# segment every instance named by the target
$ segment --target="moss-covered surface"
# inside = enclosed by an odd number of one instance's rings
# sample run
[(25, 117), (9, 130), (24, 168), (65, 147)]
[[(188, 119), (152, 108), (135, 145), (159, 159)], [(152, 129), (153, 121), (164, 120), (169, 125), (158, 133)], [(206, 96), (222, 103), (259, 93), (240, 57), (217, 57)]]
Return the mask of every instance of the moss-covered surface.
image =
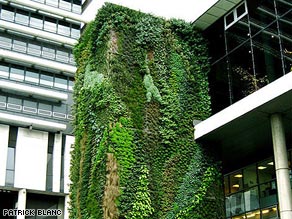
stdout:
[(199, 32), (194, 29), (191, 24), (178, 20), (166, 20), (111, 4), (106, 4), (99, 11), (95, 20), (87, 27), (74, 51), (78, 67), (74, 89), (75, 103), (75, 144), (72, 156), (71, 178), (72, 182), (70, 197), (71, 201), (70, 217), (75, 219), (100, 219), (104, 218), (145, 219), (198, 218), (211, 219), (223, 217), (219, 171), (216, 163), (207, 151), (193, 141), (193, 119), (202, 120), (210, 115), (210, 102), (207, 78), (209, 67), (206, 45)]

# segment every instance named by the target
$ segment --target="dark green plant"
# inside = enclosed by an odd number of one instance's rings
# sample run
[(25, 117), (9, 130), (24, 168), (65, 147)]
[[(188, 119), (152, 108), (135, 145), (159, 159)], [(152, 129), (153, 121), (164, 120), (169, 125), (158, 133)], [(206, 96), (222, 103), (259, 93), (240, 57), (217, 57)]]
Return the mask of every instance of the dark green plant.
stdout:
[[(206, 45), (200, 33), (190, 24), (180, 20), (166, 20), (119, 6), (107, 3), (99, 11), (94, 21), (88, 25), (74, 50), (74, 54), (78, 67), (74, 89), (75, 135), (75, 143), (72, 158), (71, 176), (72, 184), (70, 192), (71, 203), (70, 218), (79, 219), (112, 217), (104, 209), (114, 209), (113, 218), (127, 219), (220, 218), (214, 215), (208, 200), (210, 188), (220, 187), (219, 170), (214, 159), (193, 141), (193, 119), (202, 120), (210, 115), (210, 99), (208, 93), (208, 82), (207, 78), (209, 67)], [(109, 154), (114, 157), (112, 165), (107, 164)], [(110, 176), (119, 180), (111, 187)], [(114, 206), (104, 206), (104, 203), (114, 203)], [(111, 172), (110, 167), (116, 165), (116, 169)], [(215, 201), (211, 205), (222, 206)]]

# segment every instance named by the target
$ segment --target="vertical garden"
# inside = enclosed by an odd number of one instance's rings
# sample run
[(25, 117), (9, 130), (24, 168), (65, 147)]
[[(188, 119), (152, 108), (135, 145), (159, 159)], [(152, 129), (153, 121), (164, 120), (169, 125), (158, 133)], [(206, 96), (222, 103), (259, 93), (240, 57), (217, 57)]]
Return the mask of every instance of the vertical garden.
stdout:
[(208, 82), (207, 77), (209, 66), (206, 45), (200, 34), (188, 23), (178, 20), (166, 20), (112, 4), (105, 4), (99, 11), (94, 21), (88, 25), (74, 51), (78, 69), (76, 75), (76, 81), (74, 89), (75, 107), (75, 143), (72, 155), (71, 167), (70, 218), (75, 219), (194, 219), (223, 218), (223, 209), (219, 169), (210, 151), (203, 148), (193, 140), (193, 119), (202, 120), (210, 115), (210, 98), (208, 94)]

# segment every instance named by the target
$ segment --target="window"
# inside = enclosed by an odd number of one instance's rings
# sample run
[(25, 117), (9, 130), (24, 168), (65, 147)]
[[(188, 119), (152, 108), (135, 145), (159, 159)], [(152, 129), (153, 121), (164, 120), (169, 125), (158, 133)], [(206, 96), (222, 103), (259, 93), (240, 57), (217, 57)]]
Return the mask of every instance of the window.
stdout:
[(42, 29), (43, 27), (43, 16), (36, 14), (32, 14), (30, 18), (30, 26), (35, 28)]
[(248, 13), (247, 10), (247, 5), (245, 0), (243, 3), (242, 3), (225, 16), (224, 19), (225, 30), (232, 26), (232, 25), (238, 21)]
[(5, 36), (1, 36), (0, 34), (0, 47), (6, 49), (11, 49), (12, 45), (12, 39)]
[(41, 46), (33, 43), (28, 43), (28, 47), (27, 50), (29, 54), (37, 56), (40, 56), (41, 50)]
[(64, 21), (60, 20), (58, 23), (58, 33), (62, 35), (69, 36), (70, 36), (70, 24)]
[(56, 7), (58, 7), (58, 0), (46, 0), (46, 4), (49, 5)]
[(67, 1), (60, 0), (60, 2), (59, 7), (66, 10), (71, 11), (71, 2), (67, 2)]
[(38, 84), (39, 82), (39, 73), (32, 70), (26, 70), (25, 75), (25, 81), (34, 83)]
[(56, 20), (54, 19), (53, 19), (46, 17), (44, 23), (44, 28), (46, 31), (53, 32), (55, 33), (57, 28)]
[(23, 81), (24, 79), (24, 69), (20, 68), (19, 68), (15, 66), (16, 67), (11, 67), (10, 74), (10, 79), (13, 79)]
[(1, 19), (9, 21), (14, 21), (14, 9), (8, 6), (2, 5), (1, 12)]
[(67, 89), (67, 78), (64, 78), (56, 77), (54, 83), (54, 87), (58, 87), (59, 88), (68, 90)]
[(69, 79), (69, 83), (68, 90), (73, 91), (74, 82), (70, 80)]
[(78, 25), (72, 24), (71, 32), (71, 36), (74, 38), (77, 38), (77, 40), (80, 36), (80, 25)]
[(63, 50), (57, 50), (56, 53), (56, 60), (59, 61), (68, 63), (69, 61), (69, 55), (67, 51)]
[(40, 84), (48, 86), (53, 87), (53, 76), (45, 74), (41, 74), (40, 77)]
[(26, 47), (26, 42), (22, 42), (24, 41), (14, 39), (13, 42), (13, 50), (21, 52), (26, 53), (27, 45)]
[(9, 76), (9, 65), (4, 63), (1, 63), (0, 61), (0, 77), (3, 77), (8, 78)]
[(39, 105), (38, 114), (46, 116), (52, 116), (52, 106), (48, 104), (43, 103), (39, 103)]
[(44, 58), (55, 59), (55, 49), (47, 46), (43, 46), (42, 49), (42, 55)]
[(18, 9), (17, 10), (15, 16), (15, 20), (16, 22), (21, 24), (28, 25), (29, 21), (29, 13), (25, 11)]
[(37, 103), (33, 101), (28, 100), (24, 100), (23, 103), (23, 110), (24, 112), (33, 113), (33, 114), (37, 113)]

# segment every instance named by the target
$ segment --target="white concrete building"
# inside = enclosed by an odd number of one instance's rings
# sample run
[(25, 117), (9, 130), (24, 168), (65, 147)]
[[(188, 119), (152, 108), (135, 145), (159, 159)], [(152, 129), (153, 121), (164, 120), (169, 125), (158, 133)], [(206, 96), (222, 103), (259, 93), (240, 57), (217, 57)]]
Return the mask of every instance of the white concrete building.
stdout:
[[(81, 29), (88, 20), (83, 18), (82, 13), (91, 1), (71, 0), (0, 0), (0, 7), (0, 218), (68, 218), (68, 205), (70, 157), (70, 151), (74, 141), (71, 122), (72, 118), (71, 108), (72, 104), (72, 93), (74, 82), (74, 76), (76, 69), (72, 49), (80, 36)], [(35, 209), (61, 209), (61, 215), (55, 216), (38, 216), (36, 210), (34, 215), (4, 215), (3, 209), (16, 209), (20, 210)]]

